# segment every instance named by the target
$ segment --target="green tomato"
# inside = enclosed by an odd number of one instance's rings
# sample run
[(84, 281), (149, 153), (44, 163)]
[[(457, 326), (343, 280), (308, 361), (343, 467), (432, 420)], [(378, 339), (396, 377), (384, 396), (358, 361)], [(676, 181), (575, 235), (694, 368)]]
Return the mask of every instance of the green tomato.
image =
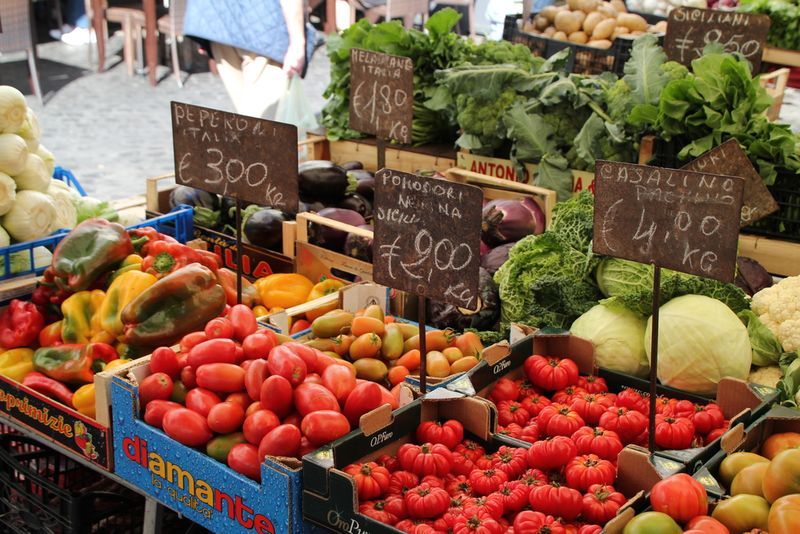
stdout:
[(623, 534), (682, 534), (683, 530), (669, 515), (659, 512), (645, 512), (636, 516), (628, 522), (628, 524), (624, 527)]
[(740, 494), (718, 502), (711, 516), (722, 523), (732, 532), (747, 532), (755, 528), (767, 530), (770, 505), (763, 497), (749, 494)]

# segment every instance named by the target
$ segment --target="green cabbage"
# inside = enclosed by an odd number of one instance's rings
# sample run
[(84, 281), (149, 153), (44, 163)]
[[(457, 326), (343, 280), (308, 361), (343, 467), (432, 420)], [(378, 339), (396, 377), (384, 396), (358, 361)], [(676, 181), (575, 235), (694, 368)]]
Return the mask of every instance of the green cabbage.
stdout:
[[(750, 343), (747, 329), (733, 312), (720, 301), (702, 295), (685, 295), (671, 300), (660, 308), (658, 355), (658, 378), (663, 384), (690, 392), (707, 395), (715, 395), (719, 380), (725, 377), (732, 377), (747, 380), (752, 360)], [(648, 320), (644, 341), (648, 359), (650, 355), (652, 317)]]
[(752, 350), (752, 364), (758, 366), (770, 366), (778, 363), (783, 352), (783, 347), (771, 330), (762, 323), (757, 314), (750, 310), (743, 310), (737, 315), (747, 328)]
[(570, 332), (575, 335), (589, 340), (594, 344), (596, 361), (599, 366), (624, 373), (642, 377), (648, 376), (649, 364), (644, 345), (646, 322), (644, 318), (619, 305), (608, 305), (598, 304), (582, 315), (571, 325)]

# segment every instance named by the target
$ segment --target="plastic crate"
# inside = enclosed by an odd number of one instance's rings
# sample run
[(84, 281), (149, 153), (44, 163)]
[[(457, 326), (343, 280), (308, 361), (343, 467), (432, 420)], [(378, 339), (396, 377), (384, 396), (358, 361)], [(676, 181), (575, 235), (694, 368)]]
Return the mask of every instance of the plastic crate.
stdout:
[(74, 189), (83, 197), (88, 196), (81, 184), (78, 181), (71, 171), (65, 169), (59, 166), (56, 166), (53, 173), (53, 178), (64, 182), (70, 187)]
[(6, 532), (67, 534), (72, 533), (98, 533), (105, 532), (119, 534), (141, 532), (144, 500), (141, 496), (27, 437), (14, 434), (0, 435), (0, 530)]
[[(0, 269), (0, 281), (34, 274), (39, 276), (49, 265), (35, 265), (35, 248), (44, 247), (52, 253), (60, 241), (68, 234), (70, 230), (59, 230), (49, 236), (36, 240), (16, 244), (0, 248), (0, 261), (2, 261), (2, 269)], [(192, 218), (193, 210), (190, 206), (179, 205), (172, 212), (146, 220), (142, 222), (128, 227), (130, 229), (145, 227), (153, 227), (160, 232), (171, 236), (183, 243), (193, 238), (193, 223)], [(16, 253), (23, 253), (27, 255), (30, 268), (11, 273), (11, 255)]]
[[(612, 42), (612, 46), (607, 49), (603, 49), (552, 39), (520, 30), (519, 22), (522, 16), (518, 14), (505, 16), (503, 39), (514, 43), (523, 44), (529, 48), (534, 55), (547, 58), (568, 47), (571, 51), (565, 71), (580, 74), (599, 74), (610, 71), (620, 76), (624, 74), (624, 65), (630, 57), (634, 38), (618, 37)], [(659, 36), (659, 42), (663, 42), (663, 36)]]

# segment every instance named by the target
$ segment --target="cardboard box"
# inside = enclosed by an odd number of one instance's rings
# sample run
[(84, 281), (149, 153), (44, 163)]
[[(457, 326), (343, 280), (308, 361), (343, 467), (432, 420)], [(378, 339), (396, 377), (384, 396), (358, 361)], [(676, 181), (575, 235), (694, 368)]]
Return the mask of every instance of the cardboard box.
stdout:
[(301, 462), (295, 459), (268, 457), (262, 465), (262, 480), (260, 484), (239, 474), (202, 452), (180, 444), (158, 429), (143, 422), (140, 418), (138, 383), (149, 374), (149, 357), (145, 357), (124, 368), (112, 371), (111, 397), (112, 403), (115, 473), (171, 509), (215, 532), (242, 533), (298, 534), (306, 531), (300, 510), (302, 481)]
[[(500, 179), (523, 184), (531, 184), (539, 166), (530, 162), (524, 165), (525, 173), (523, 177), (518, 176), (516, 167), (510, 159), (497, 158), (475, 155), (464, 150), (457, 153), (457, 167), (476, 173)], [(594, 172), (570, 169), (573, 179), (573, 195), (587, 189), (594, 194)]]
[(721, 463), (728, 455), (737, 452), (753, 452), (758, 453), (764, 441), (773, 434), (787, 432), (800, 432), (800, 411), (781, 406), (775, 406), (760, 418), (748, 426), (740, 423), (731, 427), (722, 437), (720, 441), (720, 450), (698, 470), (692, 475), (705, 486), (710, 495), (721, 497), (727, 494), (727, 489), (718, 479), (718, 470)]
[[(242, 266), (243, 273), (250, 281), (275, 273), (281, 273), (294, 272), (294, 262), (292, 258), (283, 254), (243, 243)], [(222, 266), (235, 271), (237, 267), (236, 238), (232, 236), (194, 224), (194, 237), (208, 243), (208, 250), (220, 256)], [(147, 218), (169, 212), (169, 194), (175, 186), (173, 173), (163, 176), (148, 178), (146, 186), (147, 206)], [(293, 223), (286, 223), (284, 227), (284, 242), (288, 240), (293, 244), (294, 238), (293, 231), (294, 227)], [(159, 185), (170, 185), (159, 190)]]
[[(627, 387), (643, 392), (649, 391), (649, 381), (596, 367), (594, 357), (594, 347), (588, 340), (568, 334), (549, 334), (535, 333), (512, 344), (502, 342), (486, 349), (481, 363), (467, 373), (465, 379), (445, 388), (467, 395), (475, 395), (486, 398), (494, 382), (501, 377), (516, 379), (524, 377), (523, 362), (532, 354), (559, 356), (568, 356), (575, 361), (581, 374), (592, 374), (604, 378), (613, 393)], [(619, 476), (628, 492), (650, 489), (650, 480), (658, 481), (658, 477), (687, 469), (692, 473), (719, 450), (719, 439), (704, 447), (681, 450), (661, 450), (648, 459), (646, 449), (629, 446), (630, 451), (620, 455)], [(748, 384), (741, 380), (726, 378), (720, 382), (716, 401), (725, 416), (734, 426), (738, 423), (748, 423), (765, 412), (776, 397), (777, 391), (772, 388)], [(658, 384), (657, 394), (704, 404), (708, 403), (709, 399)], [(634, 475), (644, 459), (653, 466), (649, 480), (643, 475)], [(628, 469), (632, 472), (630, 477), (621, 475)], [(634, 480), (633, 485), (627, 487), (627, 480)]]

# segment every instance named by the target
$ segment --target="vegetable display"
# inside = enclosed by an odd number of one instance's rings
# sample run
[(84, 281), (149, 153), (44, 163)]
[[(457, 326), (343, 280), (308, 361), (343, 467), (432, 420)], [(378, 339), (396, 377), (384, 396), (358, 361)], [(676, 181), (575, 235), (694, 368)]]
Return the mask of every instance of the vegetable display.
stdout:
[(750, 13), (761, 13), (769, 15), (771, 23), (767, 37), (767, 43), (772, 46), (792, 50), (800, 50), (800, 4), (794, 0), (739, 0), (739, 11)]

